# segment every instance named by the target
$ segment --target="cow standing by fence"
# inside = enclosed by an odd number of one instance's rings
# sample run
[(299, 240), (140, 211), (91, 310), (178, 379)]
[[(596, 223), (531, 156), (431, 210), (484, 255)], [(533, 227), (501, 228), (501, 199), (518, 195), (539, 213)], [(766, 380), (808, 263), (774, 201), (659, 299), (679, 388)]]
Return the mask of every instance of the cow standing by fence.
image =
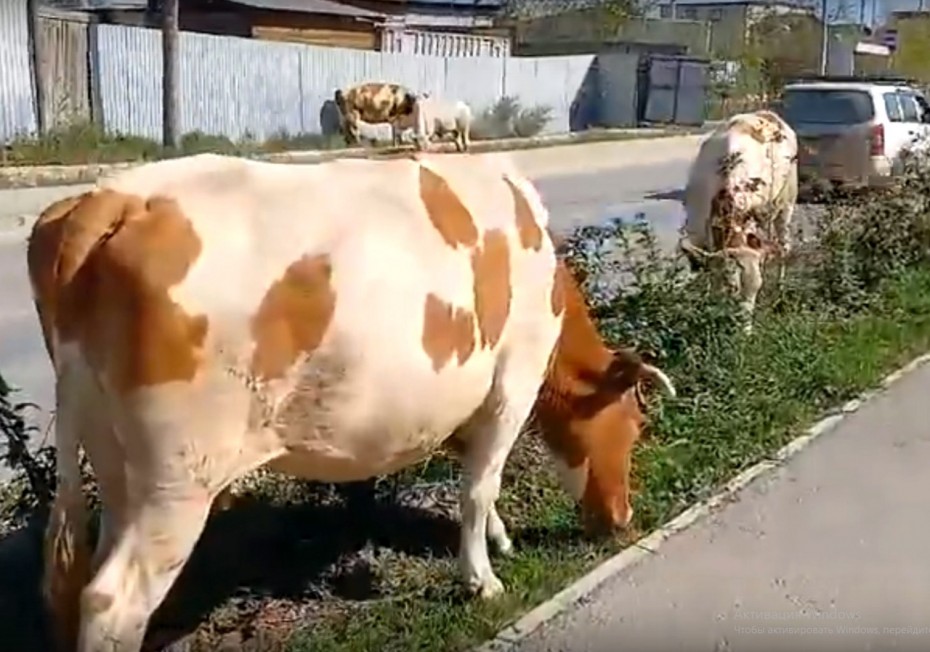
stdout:
[(365, 83), (350, 88), (344, 92), (340, 89), (335, 91), (334, 100), (342, 115), (344, 133), (347, 143), (352, 144), (358, 143), (360, 139), (360, 122), (372, 124), (388, 123), (393, 126), (396, 121), (412, 114), (416, 103), (416, 95), (401, 85), (389, 83)]
[(398, 120), (394, 124), (393, 140), (395, 145), (399, 144), (401, 131), (412, 129), (417, 147), (421, 150), (428, 150), (430, 141), (435, 137), (440, 139), (450, 134), (453, 138), (457, 151), (466, 152), (470, 148), (473, 114), (468, 104), (461, 100), (451, 101), (433, 97), (426, 93), (417, 96), (413, 113)]

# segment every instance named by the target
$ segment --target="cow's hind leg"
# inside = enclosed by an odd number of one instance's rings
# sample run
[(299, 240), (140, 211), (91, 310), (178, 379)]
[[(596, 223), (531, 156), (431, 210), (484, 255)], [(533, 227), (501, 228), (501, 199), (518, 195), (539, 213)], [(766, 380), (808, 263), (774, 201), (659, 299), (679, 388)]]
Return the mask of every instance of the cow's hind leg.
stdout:
[(57, 487), (45, 533), (44, 549), (45, 565), (42, 586), (43, 595), (52, 620), (52, 634), (59, 649), (69, 651), (74, 649), (80, 625), (80, 594), (89, 578), (90, 566), (85, 503), (79, 457), (81, 440), (93, 436), (91, 414), (83, 379), (75, 370), (75, 365), (60, 363), (56, 385), (56, 410), (55, 427)]
[(533, 338), (529, 337), (503, 357), (487, 400), (464, 427), (460, 437), (464, 440), (462, 497), (462, 525), (459, 558), (464, 580), (470, 591), (484, 598), (491, 598), (503, 592), (504, 586), (493, 572), (488, 553), (488, 537), (492, 537), (499, 546), (508, 549), (509, 539), (494, 505), (499, 495), (504, 465), (535, 401), (548, 359), (550, 347), (537, 347), (530, 343)]
[(178, 483), (151, 488), (131, 509), (131, 516), (118, 534), (99, 570), (82, 595), (83, 624), (78, 652), (139, 652), (150, 616), (161, 603), (189, 557), (204, 527), (213, 497), (204, 488), (193, 483)]
[[(235, 436), (239, 422), (234, 410), (227, 410), (228, 420), (208, 423), (215, 410), (190, 408), (191, 403), (203, 402), (199, 396), (189, 402), (167, 394), (162, 397), (154, 395), (116, 416), (119, 438), (125, 443), (120, 454), (113, 453), (116, 462), (125, 466), (124, 492), (113, 505), (114, 491), (102, 496), (107, 511), (119, 517), (109, 535), (112, 540), (101, 549), (100, 566), (81, 596), (82, 625), (78, 652), (139, 652), (151, 614), (160, 605), (183, 568), (201, 534), (214, 501), (232, 479), (266, 459), (249, 451), (244, 438)], [(257, 434), (248, 441), (261, 441)]]

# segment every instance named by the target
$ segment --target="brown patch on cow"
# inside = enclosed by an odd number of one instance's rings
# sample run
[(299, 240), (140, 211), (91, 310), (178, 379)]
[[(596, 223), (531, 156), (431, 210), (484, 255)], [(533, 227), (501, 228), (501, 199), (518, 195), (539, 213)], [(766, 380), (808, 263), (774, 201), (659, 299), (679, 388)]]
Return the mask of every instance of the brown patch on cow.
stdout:
[(460, 245), (471, 247), (478, 243), (478, 231), (470, 213), (445, 180), (436, 173), (420, 165), (419, 174), (420, 196), (431, 222), (448, 246), (456, 248)]
[(318, 347), (333, 317), (336, 303), (336, 295), (331, 283), (332, 268), (328, 254), (321, 254), (316, 256), (305, 256), (288, 267), (282, 277), (269, 288), (252, 320), (251, 328), (255, 346), (251, 364), (252, 373), (261, 378), (280, 378), (302, 353), (310, 354)]
[(565, 309), (565, 290), (566, 282), (565, 275), (569, 273), (567, 269), (560, 264), (556, 264), (554, 272), (553, 281), (550, 293), (550, 303), (553, 315), (558, 317)]
[(769, 124), (773, 132), (780, 133), (783, 128), (783, 121), (777, 114), (771, 111), (765, 109), (756, 111), (754, 115), (761, 120)]
[(434, 371), (439, 372), (448, 362), (454, 353), (457, 357), (457, 361), (460, 366), (467, 361), (475, 349), (474, 318), (470, 311), (459, 307), (454, 307), (430, 292), (425, 299), (422, 342), (423, 348), (432, 361)]
[(482, 246), (472, 252), (472, 268), (474, 276), (474, 293), (475, 311), (481, 336), (482, 347), (494, 347), (500, 339), (509, 314), (512, 291), (510, 275), (510, 255), (508, 242), (505, 233), (497, 229), (487, 231), (484, 235)]
[(206, 316), (190, 316), (169, 297), (169, 290), (183, 281), (202, 250), (201, 240), (174, 200), (158, 197), (148, 200), (110, 190), (98, 190), (84, 195), (69, 206), (57, 204), (49, 207), (34, 227), (28, 253), (30, 275), (37, 290), (40, 317), (47, 342), (53, 326), (64, 342), (77, 341), (94, 368), (102, 372), (120, 392), (195, 377), (208, 327)]
[(729, 126), (731, 130), (748, 135), (759, 143), (764, 145), (767, 141), (766, 132), (758, 122), (748, 118), (741, 117), (733, 119)]
[(542, 246), (543, 232), (536, 220), (528, 201), (523, 193), (512, 180), (505, 176), (504, 180), (508, 186), (513, 196), (516, 221), (517, 228), (521, 244), (524, 249), (540, 250)]
[(773, 111), (759, 110), (745, 117), (734, 118), (730, 124), (730, 128), (738, 132), (748, 135), (761, 144), (780, 142), (785, 139), (783, 124), (780, 118)]

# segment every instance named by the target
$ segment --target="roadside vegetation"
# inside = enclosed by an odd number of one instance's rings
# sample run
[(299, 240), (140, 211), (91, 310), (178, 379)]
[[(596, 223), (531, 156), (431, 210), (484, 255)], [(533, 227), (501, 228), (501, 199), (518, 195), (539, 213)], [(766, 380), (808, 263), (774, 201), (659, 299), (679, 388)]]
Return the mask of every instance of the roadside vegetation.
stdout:
[[(654, 405), (651, 425), (635, 456), (635, 527), (624, 538), (605, 544), (588, 543), (581, 535), (573, 506), (561, 491), (531, 424), (508, 463), (499, 509), (515, 540), (515, 556), (494, 563), (509, 592), (488, 605), (464, 598), (456, 571), (457, 517), (457, 464), (440, 454), (413, 469), (368, 485), (340, 487), (297, 482), (258, 473), (240, 482), (238, 502), (228, 511), (215, 514), (193, 557), (150, 629), (150, 648), (182, 637), (190, 652), (221, 649), (348, 652), (389, 652), (462, 650), (487, 637), (632, 540), (716, 491), (737, 472), (770, 455), (816, 418), (874, 384), (885, 373), (930, 346), (930, 180), (923, 162), (914, 161), (899, 186), (883, 194), (827, 205), (806, 230), (812, 241), (797, 244), (782, 287), (771, 277), (764, 288), (754, 335), (745, 336), (736, 302), (714, 291), (707, 276), (692, 277), (680, 262), (662, 255), (649, 227), (642, 222), (579, 230), (568, 242), (569, 256), (605, 338), (650, 352), (675, 383), (680, 395)], [(0, 382), (0, 427), (8, 448), (0, 447), (14, 476), (1, 501), (6, 534), (0, 545), (0, 648), (12, 652), (46, 649), (38, 592), (41, 530), (50, 488), (54, 485), (52, 457), (46, 444), (31, 452), (23, 444), (32, 420), (29, 410)], [(600, 253), (609, 246), (622, 255), (607, 258)]]
[[(342, 135), (304, 134), (279, 133), (263, 141), (248, 135), (237, 141), (221, 136), (194, 131), (183, 135), (177, 150), (167, 150), (156, 140), (144, 137), (107, 133), (96, 124), (84, 122), (75, 122), (38, 137), (17, 137), (0, 150), (0, 166), (61, 165), (147, 161), (176, 156), (210, 152), (240, 156), (257, 156), (296, 151), (333, 150), (345, 148), (346, 144)], [(479, 140), (535, 136), (542, 132), (551, 120), (552, 108), (547, 106), (522, 107), (516, 98), (505, 96), (492, 106), (476, 113), (473, 138)], [(375, 146), (390, 146), (390, 141), (371, 143)]]

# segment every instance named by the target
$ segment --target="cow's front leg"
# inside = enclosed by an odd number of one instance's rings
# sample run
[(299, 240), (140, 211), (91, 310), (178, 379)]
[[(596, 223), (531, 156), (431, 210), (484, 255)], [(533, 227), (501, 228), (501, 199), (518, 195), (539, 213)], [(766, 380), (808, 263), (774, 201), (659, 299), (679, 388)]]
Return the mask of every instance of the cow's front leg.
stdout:
[(543, 325), (535, 333), (532, 327), (527, 328), (524, 338), (510, 347), (506, 364), (499, 371), (487, 400), (461, 429), (463, 473), (461, 501), (462, 523), (459, 558), (464, 581), (470, 591), (485, 599), (495, 597), (504, 591), (503, 584), (493, 571), (488, 554), (488, 536), (493, 537), (501, 548), (507, 550), (509, 541), (499, 517), (491, 516), (500, 491), (504, 465), (535, 401), (560, 324), (554, 321)]
[(787, 258), (790, 254), (792, 247), (790, 228), (791, 222), (796, 205), (792, 203), (779, 210), (774, 221), (775, 236), (777, 244), (777, 260), (778, 264), (777, 277), (778, 284), (782, 285), (786, 276)]

